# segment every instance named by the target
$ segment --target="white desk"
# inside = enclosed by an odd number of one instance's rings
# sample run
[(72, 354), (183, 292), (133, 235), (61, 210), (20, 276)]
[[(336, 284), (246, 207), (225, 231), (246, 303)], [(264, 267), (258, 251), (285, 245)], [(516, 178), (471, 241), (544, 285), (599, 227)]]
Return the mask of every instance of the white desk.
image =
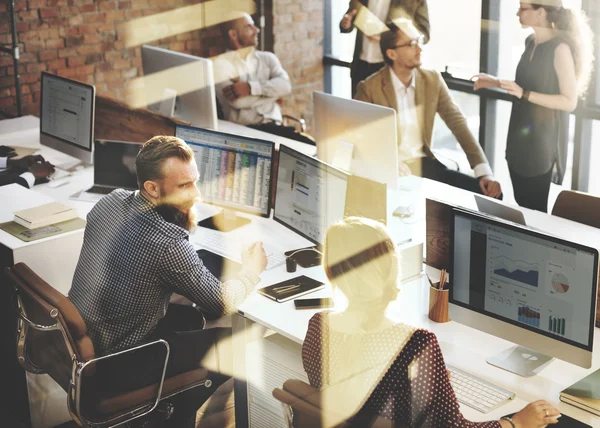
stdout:
[[(599, 420), (592, 415), (562, 403), (558, 404), (558, 391), (584, 376), (588, 371), (556, 360), (539, 375), (527, 381), (485, 364), (485, 357), (508, 347), (510, 343), (452, 322), (445, 324), (430, 323), (425, 314), (427, 305), (427, 288), (420, 279), (403, 285), (398, 302), (390, 305), (391, 314), (395, 319), (432, 330), (437, 334), (448, 362), (516, 392), (518, 399), (486, 417), (467, 407), (461, 407), (468, 418), (478, 421), (519, 410), (526, 402), (545, 397), (567, 414), (600, 428)], [(241, 307), (239, 315), (234, 317), (234, 353), (236, 374), (240, 376), (236, 382), (236, 411), (241, 409), (242, 415), (236, 415), (240, 427), (248, 413), (242, 404), (246, 393), (245, 379), (246, 353), (256, 330), (260, 333), (266, 328), (280, 336), (292, 351), (287, 353), (287, 357), (298, 360), (298, 346), (304, 339), (308, 321), (314, 311), (294, 311), (292, 302), (279, 304), (253, 293)], [(425, 195), (475, 209), (474, 197), (467, 192), (431, 181), (409, 177), (401, 180), (400, 190), (391, 193), (387, 211), (391, 211), (398, 203), (415, 205), (415, 214), (406, 223), (394, 218), (391, 224), (394, 236), (400, 240), (408, 234), (416, 241), (423, 241), (425, 233)], [(66, 410), (66, 394), (52, 381), (42, 380), (42, 376), (30, 376), (29, 386), (33, 427), (53, 426), (70, 419)], [(263, 239), (285, 250), (308, 245), (306, 241), (272, 220), (253, 217), (252, 225), (232, 232), (230, 238), (247, 240)], [(63, 294), (68, 292), (81, 245), (80, 241), (68, 243), (71, 256), (57, 256), (54, 244), (36, 255), (30, 262), (42, 271), (50, 264), (58, 267), (55, 274), (46, 273), (41, 276), (53, 285), (59, 284)], [(600, 241), (600, 230), (591, 228), (562, 219), (523, 209), (527, 221), (556, 235), (592, 246), (597, 246)], [(86, 168), (74, 174), (67, 185), (53, 189), (46, 185), (36, 186), (32, 191), (74, 205), (83, 219), (94, 204), (67, 200), (69, 196), (92, 185), (94, 169)], [(1, 121), (0, 130), (7, 129), (8, 133), (0, 137), (0, 144), (31, 146), (37, 142), (37, 130), (13, 131), (19, 126)], [(283, 265), (262, 275), (261, 287), (278, 282), (290, 276)], [(269, 134), (232, 124), (220, 128), (227, 132), (237, 132), (259, 138), (274, 138)], [(0, 243), (7, 243), (11, 249), (33, 248), (35, 243), (10, 242), (10, 238), (0, 232)], [(324, 281), (324, 275), (320, 266), (308, 269), (299, 268), (295, 275), (304, 274)], [(276, 136), (276, 143), (283, 142), (293, 148), (309, 150), (309, 146)], [(203, 231), (198, 231), (190, 240), (196, 245), (201, 245)], [(42, 154), (53, 160), (59, 153), (43, 147)], [(201, 206), (201, 217), (211, 215), (216, 208)], [(49, 239), (37, 241), (37, 246), (55, 240)], [(600, 367), (597, 355), (593, 369)], [(32, 125), (36, 120), (20, 118)], [(325, 295), (329, 292), (325, 290), (319, 294)]]
[[(595, 352), (592, 369), (587, 370), (556, 359), (538, 375), (526, 379), (487, 364), (485, 359), (510, 347), (511, 343), (452, 321), (442, 324), (432, 322), (427, 318), (429, 287), (424, 277), (402, 284), (398, 299), (389, 306), (388, 315), (394, 320), (433, 331), (438, 337), (446, 362), (516, 393), (516, 399), (485, 415), (464, 405), (460, 408), (467, 419), (474, 421), (492, 420), (519, 410), (532, 400), (545, 399), (557, 406), (564, 413), (594, 427), (600, 427), (600, 419), (592, 414), (559, 401), (559, 392), (600, 367), (600, 355)], [(295, 311), (293, 302), (277, 303), (254, 293), (241, 306), (233, 320), (235, 388), (236, 398), (236, 426), (278, 425), (281, 412), (279, 403), (269, 394), (290, 373), (295, 373), (297, 378), (306, 380), (299, 352), (305, 336), (309, 319), (317, 310)], [(420, 185), (405, 187), (405, 197), (415, 202), (417, 221), (414, 228), (424, 234), (424, 209), (425, 197), (432, 197), (469, 208), (476, 209), (473, 194), (436, 182), (424, 179)], [(538, 212), (523, 209), (528, 223), (561, 237), (597, 248), (600, 243), (600, 230)], [(326, 278), (319, 266), (297, 272), (321, 280)], [(263, 286), (277, 282), (280, 278), (264, 275)], [(314, 297), (331, 295), (329, 289), (315, 293)], [(595, 341), (600, 340), (600, 329), (595, 329)], [(432, 278), (440, 272), (429, 268)], [(277, 340), (265, 336), (273, 333), (279, 336)], [(256, 373), (269, 373), (258, 379)]]

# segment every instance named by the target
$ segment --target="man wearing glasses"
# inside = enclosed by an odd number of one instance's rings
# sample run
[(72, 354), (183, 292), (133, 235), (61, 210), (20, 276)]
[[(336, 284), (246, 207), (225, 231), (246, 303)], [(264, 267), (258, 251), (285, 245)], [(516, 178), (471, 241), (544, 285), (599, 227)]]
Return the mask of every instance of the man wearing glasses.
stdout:
[(340, 32), (349, 34), (356, 27), (358, 28), (351, 70), (352, 88), (352, 96), (355, 96), (358, 83), (382, 68), (385, 64), (379, 48), (380, 30), (373, 33), (367, 29), (374, 23), (385, 27), (384, 23), (401, 18), (407, 18), (413, 20), (419, 31), (424, 34), (426, 43), (429, 39), (430, 27), (427, 0), (351, 0), (347, 11), (340, 22)]
[[(438, 72), (421, 68), (421, 58), (423, 36), (409, 20), (395, 20), (391, 30), (381, 34), (380, 49), (387, 66), (358, 84), (356, 97), (354, 99), (393, 108), (398, 112), (397, 118), (399, 143), (398, 151), (401, 168), (400, 174), (410, 173), (446, 183), (467, 190), (496, 198), (502, 198), (501, 186), (493, 177), (491, 168), (482, 149), (467, 126), (467, 120), (450, 96), (449, 89)], [(431, 149), (434, 120), (436, 113), (440, 115), (463, 149), (474, 172), (474, 177), (449, 169), (436, 158)]]

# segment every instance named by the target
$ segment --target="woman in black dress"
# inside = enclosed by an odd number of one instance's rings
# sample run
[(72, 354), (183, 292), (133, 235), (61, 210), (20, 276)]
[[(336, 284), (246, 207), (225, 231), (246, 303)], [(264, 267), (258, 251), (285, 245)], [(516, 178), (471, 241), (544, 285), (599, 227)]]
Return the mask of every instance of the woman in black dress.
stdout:
[(475, 89), (498, 87), (505, 90), (516, 98), (513, 103), (507, 141), (506, 157), (509, 168), (516, 201), (521, 206), (546, 212), (551, 181), (561, 185), (565, 172), (567, 160), (568, 128), (569, 113), (576, 109), (578, 98), (586, 91), (593, 60), (592, 42), (593, 34), (583, 14), (579, 11), (564, 8), (561, 0), (536, 0), (535, 3), (521, 1), (517, 15), (523, 27), (531, 27), (535, 32), (526, 39), (524, 52), (517, 67), (515, 81), (501, 80), (487, 74), (480, 74), (473, 77)]

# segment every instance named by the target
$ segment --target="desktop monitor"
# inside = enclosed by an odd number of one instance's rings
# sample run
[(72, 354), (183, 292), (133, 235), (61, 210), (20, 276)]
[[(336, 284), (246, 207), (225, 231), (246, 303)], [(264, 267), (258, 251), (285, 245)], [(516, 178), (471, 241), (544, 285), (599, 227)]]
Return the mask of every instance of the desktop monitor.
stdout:
[(285, 254), (294, 258), (300, 266), (307, 267), (321, 264), (320, 250), (324, 241), (326, 231), (330, 225), (344, 218), (346, 191), (349, 174), (324, 163), (319, 160), (303, 154), (284, 145), (279, 146), (279, 158), (273, 219), (317, 245), (301, 250), (293, 250)]
[(203, 202), (220, 206), (226, 209), (221, 214), (199, 222), (200, 226), (223, 231), (229, 231), (248, 223), (248, 219), (235, 216), (235, 212), (239, 211), (265, 217), (270, 216), (272, 172), (274, 146), (273, 142), (199, 128), (177, 125), (175, 135), (185, 141), (195, 154), (199, 175), (199, 186)]
[(598, 250), (523, 227), (470, 212), (455, 209), (451, 242), (451, 275), (449, 316), (453, 320), (520, 345), (488, 359), (489, 363), (524, 376), (532, 376), (542, 370), (553, 357), (587, 368), (591, 368), (598, 273)]
[[(48, 73), (42, 71), (41, 82), (40, 123), (40, 143), (74, 157), (83, 162), (91, 164), (93, 160), (93, 143), (95, 108), (95, 90), (94, 86)], [(56, 165), (63, 169), (69, 169), (69, 166)]]
[(314, 136), (316, 140), (318, 158), (337, 167), (378, 182), (385, 183), (391, 188), (397, 189), (398, 185), (398, 147), (396, 113), (394, 109), (354, 100), (345, 99), (319, 92), (313, 93), (315, 123), (314, 128)]
[[(212, 61), (208, 59), (147, 45), (142, 45), (142, 62), (144, 74), (144, 83), (147, 104), (149, 109), (179, 118), (197, 127), (217, 129), (218, 123)], [(160, 106), (175, 100), (174, 109), (170, 108), (168, 113)]]

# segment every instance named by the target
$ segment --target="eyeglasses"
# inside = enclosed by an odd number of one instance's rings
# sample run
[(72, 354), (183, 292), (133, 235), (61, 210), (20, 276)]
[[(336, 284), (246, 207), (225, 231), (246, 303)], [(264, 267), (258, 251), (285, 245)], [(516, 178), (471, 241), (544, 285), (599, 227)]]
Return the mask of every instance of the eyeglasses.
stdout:
[(522, 13), (526, 11), (534, 9), (531, 7), (519, 7), (518, 10), (519, 13)]
[(405, 47), (407, 47), (416, 48), (417, 46), (422, 47), (424, 43), (424, 37), (421, 37), (423, 36), (413, 39), (409, 42), (401, 45), (394, 46), (393, 50), (394, 49)]

